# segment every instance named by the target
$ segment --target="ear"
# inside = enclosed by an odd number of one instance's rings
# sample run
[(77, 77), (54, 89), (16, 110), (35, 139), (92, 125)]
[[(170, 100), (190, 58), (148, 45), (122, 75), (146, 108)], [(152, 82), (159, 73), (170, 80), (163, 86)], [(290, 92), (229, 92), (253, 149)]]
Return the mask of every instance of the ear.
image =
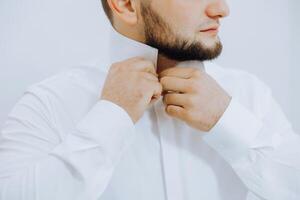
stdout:
[(136, 1), (134, 0), (107, 0), (108, 3), (111, 9), (114, 14), (114, 16), (120, 19), (130, 25), (134, 25), (137, 24), (138, 19), (137, 12), (137, 8)]

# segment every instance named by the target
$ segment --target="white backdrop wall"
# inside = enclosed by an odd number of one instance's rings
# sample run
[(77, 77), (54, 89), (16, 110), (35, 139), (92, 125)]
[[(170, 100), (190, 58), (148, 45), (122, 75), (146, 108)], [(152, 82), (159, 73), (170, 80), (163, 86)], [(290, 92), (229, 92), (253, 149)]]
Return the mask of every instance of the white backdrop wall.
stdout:
[(300, 130), (299, 121), (293, 113), (297, 105), (292, 101), (293, 95), (300, 95), (299, 91), (300, 87), (292, 87), (292, 76), (294, 68), (292, 64), (292, 49), (291, 40), (292, 42), (293, 29), (297, 24), (293, 17), (293, 10), (296, 14), (296, 9), (291, 9), (297, 6), (296, 0), (290, 1), (274, 0), (261, 1), (257, 0), (250, 1), (230, 0), (231, 14), (224, 22), (222, 35), (225, 50), (217, 62), (225, 67), (233, 67), (245, 70), (255, 74), (273, 89), (273, 94), (284, 110), (287, 116), (298, 130)]
[[(90, 65), (107, 58), (108, 24), (101, 9), (100, 0), (55, 0), (47, 1), (25, 0), (0, 0), (0, 107), (0, 126), (15, 103), (29, 85), (41, 80), (58, 72), (63, 69), (78, 65)], [(239, 68), (253, 73), (266, 82), (273, 89), (274, 95), (297, 130), (300, 130), (300, 121), (298, 117), (300, 113), (300, 94), (299, 63), (300, 42), (298, 36), (300, 35), (299, 26), (300, 15), (296, 12), (300, 9), (300, 2), (296, 0), (285, 1), (281, 0), (254, 0), (250, 1), (230, 0), (228, 2), (231, 8), (231, 16), (222, 21), (221, 34), (224, 46), (224, 51), (222, 55), (216, 62), (225, 67)]]
[(291, 91), (292, 95), (291, 108), (292, 109), (291, 116), (291, 120), (292, 118), (295, 125), (295, 126), (299, 131), (300, 129), (300, 115), (299, 117), (300, 111), (300, 15), (299, 11), (300, 7), (300, 1), (298, 0), (289, 0), (293, 3), (290, 4), (292, 12), (291, 11), (292, 23), (292, 38), (291, 42), (292, 54), (292, 63), (291, 68), (292, 80)]

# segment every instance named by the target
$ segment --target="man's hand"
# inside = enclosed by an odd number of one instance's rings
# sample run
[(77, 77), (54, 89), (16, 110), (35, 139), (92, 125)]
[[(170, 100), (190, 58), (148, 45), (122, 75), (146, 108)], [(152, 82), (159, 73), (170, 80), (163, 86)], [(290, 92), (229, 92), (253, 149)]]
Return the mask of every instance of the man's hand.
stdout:
[(205, 72), (195, 68), (184, 68), (174, 67), (162, 71), (159, 75), (160, 82), (163, 87), (163, 100), (166, 107), (166, 111), (169, 115), (182, 120), (192, 127), (202, 131), (210, 131), (215, 125), (224, 113), (230, 102), (231, 98), (222, 87), (220, 87), (216, 81)]
[(107, 100), (115, 103), (125, 109), (130, 116), (135, 124), (142, 116), (145, 110), (158, 99), (159, 99), (162, 91), (162, 87), (158, 79), (155, 69), (154, 65), (152, 62), (139, 57), (135, 57), (121, 62), (115, 63), (112, 65), (107, 76), (101, 95), (101, 99)]

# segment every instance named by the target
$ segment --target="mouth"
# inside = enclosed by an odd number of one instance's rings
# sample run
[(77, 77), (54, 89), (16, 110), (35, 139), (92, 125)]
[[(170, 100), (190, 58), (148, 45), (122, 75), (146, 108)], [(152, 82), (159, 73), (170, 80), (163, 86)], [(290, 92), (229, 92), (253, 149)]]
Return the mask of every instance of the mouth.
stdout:
[(219, 31), (219, 26), (217, 25), (213, 25), (215, 26), (211, 26), (207, 28), (205, 28), (201, 30), (200, 31), (200, 32), (205, 33), (216, 35)]

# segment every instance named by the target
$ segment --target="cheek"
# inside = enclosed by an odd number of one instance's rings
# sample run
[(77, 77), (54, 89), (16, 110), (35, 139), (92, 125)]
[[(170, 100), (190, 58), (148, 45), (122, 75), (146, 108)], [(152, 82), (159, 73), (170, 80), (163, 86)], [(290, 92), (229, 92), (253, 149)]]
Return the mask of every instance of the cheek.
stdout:
[(193, 37), (198, 30), (202, 20), (201, 13), (204, 13), (202, 6), (201, 0), (154, 0), (153, 7), (166, 22), (170, 25), (174, 32), (181, 35), (185, 37)]

